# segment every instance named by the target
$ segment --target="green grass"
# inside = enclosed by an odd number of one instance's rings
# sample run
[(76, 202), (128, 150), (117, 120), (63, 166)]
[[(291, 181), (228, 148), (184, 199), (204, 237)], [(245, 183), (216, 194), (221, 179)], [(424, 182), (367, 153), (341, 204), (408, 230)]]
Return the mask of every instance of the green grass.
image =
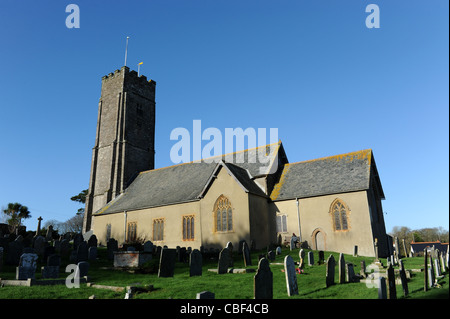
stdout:
[[(197, 292), (207, 290), (215, 293), (216, 299), (253, 299), (253, 280), (255, 273), (233, 274), (226, 274), (220, 275), (208, 271), (209, 268), (217, 268), (217, 260), (203, 260), (203, 276), (189, 277), (189, 264), (176, 263), (174, 278), (158, 278), (157, 274), (142, 274), (103, 268), (112, 266), (112, 262), (105, 259), (106, 250), (99, 248), (100, 260), (90, 262), (89, 277), (96, 284), (126, 287), (128, 285), (153, 285), (154, 290), (148, 293), (141, 293), (134, 296), (135, 299), (195, 299)], [(338, 269), (336, 265), (335, 285), (325, 288), (326, 265), (314, 265), (304, 267), (304, 273), (297, 276), (299, 295), (288, 297), (286, 288), (284, 266), (271, 264), (271, 270), (273, 274), (273, 293), (274, 299), (378, 299), (377, 288), (369, 288), (363, 283), (352, 283), (338, 284)], [(0, 299), (86, 299), (93, 294), (100, 299), (124, 299), (124, 293), (119, 293), (108, 290), (89, 287), (85, 284), (81, 284), (79, 288), (68, 288), (64, 285), (56, 286), (8, 287), (0, 287)], [(442, 288), (434, 288), (426, 292), (423, 291), (424, 273), (413, 273), (408, 285), (410, 294), (406, 299), (439, 298), (449, 298), (448, 272), (439, 282)], [(355, 263), (355, 273), (359, 273), (361, 260), (365, 260), (368, 266), (374, 258), (366, 257), (355, 257), (345, 254), (345, 261)], [(423, 268), (423, 258), (404, 258), (405, 269)], [(15, 279), (15, 267), (5, 266), (0, 274), (1, 279)], [(298, 250), (292, 251), (283, 248), (282, 255), (278, 256), (275, 262), (283, 263), (285, 255), (289, 254), (298, 262)], [(243, 261), (240, 255), (235, 254), (234, 259), (235, 268), (244, 268)], [(253, 266), (248, 268), (257, 268), (257, 257), (262, 251), (252, 253)], [(403, 298), (403, 293), (401, 285), (397, 285), (397, 298)], [(325, 252), (325, 260), (332, 253), (337, 261), (339, 253)], [(61, 279), (70, 274), (64, 273), (65, 267), (61, 267)], [(318, 262), (318, 252), (314, 251), (314, 260)], [(36, 279), (40, 279), (39, 270), (36, 274)]]

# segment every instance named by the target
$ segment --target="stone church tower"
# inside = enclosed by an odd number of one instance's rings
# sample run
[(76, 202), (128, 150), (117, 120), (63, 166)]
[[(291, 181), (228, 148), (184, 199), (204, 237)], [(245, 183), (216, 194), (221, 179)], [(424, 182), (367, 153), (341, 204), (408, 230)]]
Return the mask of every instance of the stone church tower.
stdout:
[(148, 81), (145, 76), (138, 76), (137, 71), (132, 71), (124, 65), (121, 69), (102, 77), (101, 95), (98, 110), (98, 117), (95, 144), (93, 148), (89, 188), (86, 200), (86, 205), (83, 226), (83, 233), (91, 229), (92, 214), (101, 208), (121, 193), (136, 176), (140, 172), (154, 168), (155, 107), (155, 88), (156, 84), (153, 80)]

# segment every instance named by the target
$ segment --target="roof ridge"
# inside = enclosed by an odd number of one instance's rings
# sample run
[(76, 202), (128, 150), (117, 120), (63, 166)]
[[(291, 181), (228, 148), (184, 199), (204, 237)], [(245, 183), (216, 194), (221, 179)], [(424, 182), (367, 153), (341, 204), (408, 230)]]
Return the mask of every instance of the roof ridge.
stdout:
[[(220, 160), (225, 157), (236, 154), (246, 152), (260, 148), (266, 147), (277, 144), (281, 146), (281, 140), (277, 141), (279, 142), (262, 145), (252, 148), (233, 152), (214, 156), (200, 159), (201, 160), (196, 160), (184, 163), (175, 164), (173, 165), (159, 168), (147, 170), (138, 173), (140, 174), (138, 175), (142, 174), (155, 171), (160, 170), (171, 168), (178, 166), (189, 164), (198, 163), (203, 163), (212, 164), (213, 162), (207, 163), (209, 162), (205, 162), (205, 160), (210, 160), (216, 158), (220, 158)], [(276, 152), (278, 152), (279, 148), (278, 149), (277, 147)], [(230, 162), (226, 162), (228, 163), (235, 164), (231, 162)]]
[[(352, 155), (358, 155), (360, 154), (364, 156), (368, 156), (369, 160), (371, 158), (372, 150), (371, 148), (357, 151), (355, 151), (341, 154), (322, 157), (314, 159), (301, 161), (290, 163), (288, 164), (293, 165), (298, 164), (311, 162), (323, 160), (328, 160), (335, 159), (339, 160), (342, 158)], [(370, 153), (366, 154), (364, 154), (368, 152)]]

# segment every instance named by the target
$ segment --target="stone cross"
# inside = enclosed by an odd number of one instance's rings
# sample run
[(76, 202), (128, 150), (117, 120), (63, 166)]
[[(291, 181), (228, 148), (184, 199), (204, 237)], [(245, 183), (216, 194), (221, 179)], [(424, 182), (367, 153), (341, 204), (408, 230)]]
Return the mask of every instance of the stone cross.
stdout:
[(328, 259), (327, 258), (326, 271), (326, 287), (328, 287), (332, 285), (334, 285), (335, 273), (335, 260), (333, 255), (330, 255)]
[(294, 261), (290, 255), (287, 255), (284, 260), (284, 269), (285, 273), (286, 281), (287, 292), (288, 296), (298, 295), (298, 289), (296, 273)]
[(227, 247), (223, 248), (219, 255), (218, 268), (218, 274), (225, 274), (228, 272), (229, 260), (229, 251)]
[(258, 269), (256, 274), (254, 277), (254, 299), (273, 299), (273, 274), (269, 266), (269, 261), (265, 258), (260, 258), (258, 265)]
[(38, 236), (41, 228), (41, 221), (43, 220), (42, 217), (40, 217), (36, 220), (38, 220), (38, 223), (36, 232), (36, 236)]

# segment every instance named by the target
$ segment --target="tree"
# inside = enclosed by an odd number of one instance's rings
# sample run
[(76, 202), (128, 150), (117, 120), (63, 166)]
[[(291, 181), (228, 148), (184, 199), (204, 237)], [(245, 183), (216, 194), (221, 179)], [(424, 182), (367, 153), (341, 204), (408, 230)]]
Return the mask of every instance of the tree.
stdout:
[[(84, 204), (85, 204), (86, 198), (88, 191), (88, 189), (86, 189), (82, 191), (77, 195), (73, 196), (70, 199), (73, 201), (78, 202)], [(77, 215), (83, 214), (84, 212), (84, 207), (80, 208), (79, 208), (77, 212)]]
[(27, 206), (24, 206), (19, 203), (15, 202), (17, 203), (10, 203), (8, 204), (7, 209), (3, 210), (3, 213), (10, 217), (7, 220), (8, 224), (13, 227), (14, 232), (18, 235), (18, 230), (22, 223), (22, 219), (26, 219), (31, 217), (31, 214)]

